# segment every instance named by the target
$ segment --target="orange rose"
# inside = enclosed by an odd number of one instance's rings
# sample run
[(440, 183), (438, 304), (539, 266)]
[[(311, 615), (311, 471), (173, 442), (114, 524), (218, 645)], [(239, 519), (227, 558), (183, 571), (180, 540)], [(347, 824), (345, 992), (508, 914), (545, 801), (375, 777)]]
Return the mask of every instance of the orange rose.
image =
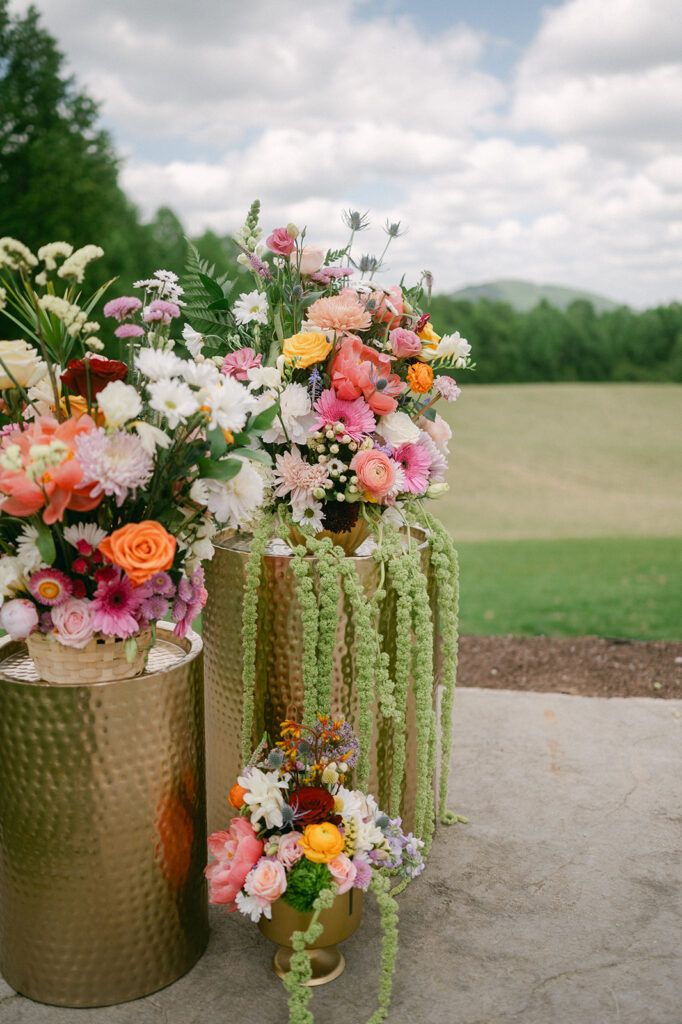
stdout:
[(138, 587), (157, 572), (169, 569), (172, 565), (176, 549), (176, 540), (159, 522), (151, 520), (146, 520), (139, 523), (130, 523), (113, 532), (100, 543), (99, 550), (112, 562), (123, 570), (131, 580)]
[(407, 380), (412, 392), (422, 394), (426, 393), (432, 388), (434, 376), (433, 371), (427, 363), (420, 362), (412, 365), (409, 369), (407, 375)]
[(318, 863), (327, 863), (335, 859), (343, 850), (345, 841), (339, 830), (334, 824), (326, 822), (306, 826), (303, 835), (298, 844), (303, 850), (305, 856), (308, 860)]
[(235, 809), (240, 809), (244, 804), (244, 794), (248, 791), (237, 782), (230, 791), (228, 799), (229, 804)]

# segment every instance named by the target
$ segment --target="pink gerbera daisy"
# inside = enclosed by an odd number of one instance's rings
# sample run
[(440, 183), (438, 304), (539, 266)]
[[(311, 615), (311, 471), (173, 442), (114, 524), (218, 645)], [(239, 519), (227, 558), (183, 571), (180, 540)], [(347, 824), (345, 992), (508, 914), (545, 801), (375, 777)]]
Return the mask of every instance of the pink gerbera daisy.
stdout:
[(108, 636), (117, 636), (125, 639), (134, 635), (140, 630), (137, 615), (139, 604), (139, 598), (130, 579), (119, 571), (115, 576), (108, 580), (103, 580), (99, 582), (91, 604), (91, 610), (93, 630)]
[(394, 453), (394, 458), (403, 468), (405, 479), (405, 490), (414, 494), (420, 494), (426, 491), (428, 484), (428, 473), (431, 462), (428, 452), (420, 445), (415, 443), (405, 443), (397, 448)]
[(347, 400), (339, 399), (333, 389), (326, 389), (320, 396), (314, 407), (319, 416), (315, 425), (316, 429), (323, 429), (338, 422), (343, 424), (344, 432), (357, 442), (361, 442), (365, 437), (376, 429), (376, 422), (374, 414), (364, 398), (360, 397), (354, 400)]
[(58, 569), (50, 568), (45, 568), (34, 573), (29, 580), (28, 586), (31, 593), (40, 604), (51, 606), (57, 606), (65, 601), (71, 596), (73, 587), (70, 579)]

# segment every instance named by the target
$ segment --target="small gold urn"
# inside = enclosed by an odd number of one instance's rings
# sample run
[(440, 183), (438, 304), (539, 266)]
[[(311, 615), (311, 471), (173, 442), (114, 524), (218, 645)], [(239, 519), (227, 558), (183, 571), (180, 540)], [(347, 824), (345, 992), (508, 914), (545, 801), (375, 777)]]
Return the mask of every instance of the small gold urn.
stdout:
[[(337, 949), (337, 943), (344, 941), (354, 934), (360, 923), (364, 895), (361, 889), (351, 888), (348, 892), (337, 896), (331, 907), (321, 912), (318, 919), (323, 928), (322, 936), (305, 948), (310, 956), (312, 975), (306, 985), (313, 986), (325, 984), (335, 979), (345, 970), (345, 959), (342, 952)], [(293, 931), (304, 931), (309, 927), (313, 914), (298, 912), (281, 898), (272, 905), (272, 917), (269, 921), (264, 915), (260, 918), (259, 927), (263, 935), (279, 947), (272, 958), (273, 971), (282, 979), (289, 970), (293, 950), (290, 944)]]

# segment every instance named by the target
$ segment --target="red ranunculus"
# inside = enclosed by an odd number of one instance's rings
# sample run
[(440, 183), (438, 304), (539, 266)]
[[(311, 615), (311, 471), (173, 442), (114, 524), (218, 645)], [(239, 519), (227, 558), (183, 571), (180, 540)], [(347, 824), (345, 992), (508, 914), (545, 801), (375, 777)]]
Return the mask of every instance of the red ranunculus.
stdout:
[(294, 819), (297, 826), (305, 826), (332, 820), (334, 816), (334, 799), (330, 792), (322, 787), (302, 787), (292, 793), (289, 799), (289, 803), (294, 813)]
[[(90, 385), (90, 394), (92, 399), (112, 381), (124, 380), (128, 373), (128, 367), (123, 362), (92, 356), (87, 359), (89, 371)], [(88, 391), (88, 376), (85, 359), (69, 360), (66, 371), (62, 374), (62, 382), (72, 391), (87, 399)]]

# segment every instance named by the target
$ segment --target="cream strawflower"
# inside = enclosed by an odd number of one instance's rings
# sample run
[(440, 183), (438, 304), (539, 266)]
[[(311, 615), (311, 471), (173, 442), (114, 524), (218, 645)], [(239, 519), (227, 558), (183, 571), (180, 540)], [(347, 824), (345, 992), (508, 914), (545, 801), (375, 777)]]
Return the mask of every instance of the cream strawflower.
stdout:
[(0, 604), (2, 604), (2, 600), (7, 597), (13, 597), (16, 591), (20, 589), (27, 590), (28, 583), (25, 574), (25, 567), (19, 558), (14, 556), (4, 556), (0, 558)]
[(57, 275), (62, 278), (73, 277), (80, 284), (83, 280), (85, 270), (87, 266), (91, 261), (104, 255), (104, 251), (101, 247), (90, 244), (82, 247), (71, 254), (57, 270)]
[(396, 447), (406, 443), (414, 443), (418, 440), (420, 432), (418, 427), (411, 419), (407, 413), (401, 412), (394, 412), (378, 419), (377, 432), (390, 444)]
[(32, 252), (21, 242), (9, 236), (0, 238), (0, 268), (4, 266), (11, 270), (17, 270), (23, 267), (28, 269), (37, 265), (38, 261)]
[(106, 425), (113, 428), (119, 427), (139, 414), (142, 408), (142, 401), (135, 388), (120, 381), (110, 381), (98, 394), (96, 398), (97, 403), (105, 417)]
[(0, 389), (11, 389), (18, 385), (23, 388), (27, 388), (35, 384), (47, 374), (47, 366), (36, 350), (22, 340), (13, 340), (9, 341), (0, 341)]
[(38, 249), (37, 253), (38, 259), (44, 262), (46, 270), (51, 271), (57, 268), (56, 257), (67, 258), (73, 253), (73, 246), (69, 243), (60, 241), (56, 241), (42, 246)]

